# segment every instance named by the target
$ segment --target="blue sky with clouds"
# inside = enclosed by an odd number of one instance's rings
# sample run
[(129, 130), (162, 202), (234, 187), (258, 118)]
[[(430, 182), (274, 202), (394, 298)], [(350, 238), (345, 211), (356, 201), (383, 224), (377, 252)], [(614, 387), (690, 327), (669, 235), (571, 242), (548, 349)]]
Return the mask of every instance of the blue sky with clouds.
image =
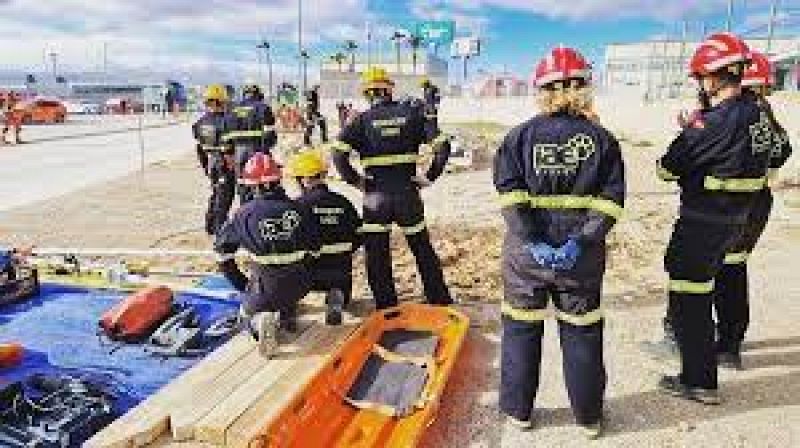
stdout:
[[(0, 69), (32, 70), (43, 67), (49, 52), (58, 52), (60, 66), (73, 70), (97, 69), (102, 66), (104, 45), (107, 50), (109, 64), (116, 69), (165, 70), (177, 69), (228, 77), (251, 76), (258, 70), (255, 42), (262, 36), (275, 45), (275, 60), (280, 73), (294, 74), (297, 9), (297, 0), (0, 0)], [(604, 45), (610, 42), (633, 41), (680, 33), (679, 21), (689, 20), (691, 34), (699, 34), (702, 21), (710, 29), (723, 27), (728, 0), (303, 0), (306, 23), (304, 38), (317, 60), (330, 55), (343, 40), (363, 40), (366, 23), (370, 23), (376, 37), (386, 43), (384, 49), (390, 55), (387, 35), (396, 27), (430, 19), (451, 19), (457, 21), (459, 34), (478, 34), (485, 40), (486, 55), (475, 64), (492, 71), (504, 68), (525, 74), (546, 48), (560, 43), (580, 47), (594, 60), (601, 61)], [(769, 0), (735, 0), (735, 17), (738, 28), (751, 28), (763, 22), (768, 11)], [(790, 8), (799, 0), (782, 0), (782, 9)]]

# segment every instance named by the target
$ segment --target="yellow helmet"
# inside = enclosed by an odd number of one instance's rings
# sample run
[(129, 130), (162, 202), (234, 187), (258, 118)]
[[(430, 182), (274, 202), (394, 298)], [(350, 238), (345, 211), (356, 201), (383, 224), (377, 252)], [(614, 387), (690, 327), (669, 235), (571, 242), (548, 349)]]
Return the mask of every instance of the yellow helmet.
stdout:
[(223, 103), (228, 101), (228, 95), (227, 90), (224, 85), (218, 84), (210, 84), (206, 89), (204, 95), (204, 101), (217, 101)]
[(376, 66), (371, 66), (362, 75), (361, 79), (362, 83), (362, 89), (364, 92), (375, 89), (385, 89), (390, 90), (394, 87), (394, 83), (390, 78), (386, 69)]
[(287, 164), (287, 171), (290, 176), (295, 177), (313, 177), (321, 175), (327, 171), (327, 166), (321, 151), (314, 149), (306, 149), (290, 157)]
[(431, 82), (429, 78), (427, 77), (422, 77), (420, 81), (420, 85), (421, 87), (425, 87), (431, 84)]

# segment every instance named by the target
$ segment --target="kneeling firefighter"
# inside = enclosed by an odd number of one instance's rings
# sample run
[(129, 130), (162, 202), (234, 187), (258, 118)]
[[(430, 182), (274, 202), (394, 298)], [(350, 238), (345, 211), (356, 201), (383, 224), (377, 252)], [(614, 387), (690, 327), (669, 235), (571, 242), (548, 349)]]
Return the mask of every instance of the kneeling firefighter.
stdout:
[(322, 152), (315, 150), (305, 150), (291, 157), (288, 163), (288, 174), (295, 179), (302, 192), (297, 201), (309, 209), (319, 222), (322, 238), (320, 251), (313, 263), (313, 290), (328, 293), (326, 300), (328, 310), (326, 321), (330, 324), (342, 323), (342, 308), (346, 308), (350, 303), (352, 296), (353, 268), (353, 255), (360, 245), (360, 235), (361, 219), (356, 209), (348, 199), (340, 194), (330, 190), (325, 181), (327, 167)]
[[(363, 91), (371, 107), (349, 122), (341, 132), (338, 141), (332, 145), (334, 164), (346, 182), (364, 191), (364, 223), (363, 227), (368, 279), (378, 310), (398, 305), (398, 298), (393, 279), (390, 246), (391, 227), (394, 222), (402, 229), (418, 266), (428, 303), (446, 305), (453, 303), (445, 282), (440, 261), (431, 243), (424, 217), (424, 207), (419, 190), (434, 181), (442, 174), (450, 154), (450, 142), (433, 123), (427, 121), (422, 107), (394, 101), (392, 95), (394, 85), (383, 68), (373, 67), (365, 72), (363, 78)], [(421, 145), (428, 143), (434, 148), (435, 158), (424, 176), (417, 175), (417, 165)], [(350, 163), (349, 156), (354, 151), (359, 157), (364, 173), (357, 172)]]
[[(686, 126), (659, 161), (658, 174), (663, 180), (677, 181), (681, 191), (681, 204), (678, 217), (665, 256), (665, 266), (670, 278), (668, 319), (673, 327), (681, 360), (680, 375), (663, 377), (658, 385), (664, 393), (710, 405), (719, 404), (717, 358), (712, 308), (720, 276), (725, 268), (726, 258), (736, 251), (758, 199), (767, 185), (767, 169), (773, 145), (772, 124), (752, 94), (744, 95), (742, 89), (743, 75), (751, 60), (751, 53), (744, 41), (729, 33), (719, 33), (710, 36), (699, 46), (690, 62), (690, 74), (699, 84), (701, 98), (705, 98), (704, 112)], [(728, 316), (739, 304), (723, 304), (719, 303), (720, 337), (725, 340), (739, 338), (728, 334), (727, 323), (733, 321)]]
[[(265, 102), (263, 94), (259, 86), (248, 82), (243, 88), (243, 100), (232, 107), (227, 116), (226, 125), (226, 133), (223, 138), (225, 142), (232, 144), (235, 150), (235, 167), (237, 180), (241, 180), (244, 166), (255, 153), (270, 154), (271, 150), (277, 142), (276, 125), (275, 118), (270, 106)], [(238, 188), (240, 199), (243, 203), (250, 198), (249, 187), (240, 181)]]
[[(289, 198), (281, 186), (281, 169), (270, 155), (256, 153), (245, 166), (242, 179), (252, 190), (253, 198), (242, 206), (220, 231), (215, 242), (215, 250), (220, 256), (219, 268), (224, 275), (239, 291), (243, 292), (242, 317), (258, 342), (262, 355), (271, 356), (277, 348), (277, 333), (281, 320), (285, 329), (295, 332), (297, 304), (311, 289), (311, 259), (320, 249), (320, 228), (308, 209)], [(241, 248), (250, 256), (249, 271), (251, 276), (249, 280), (238, 267), (233, 255)]]
[(587, 61), (575, 49), (558, 47), (537, 65), (534, 78), (539, 91), (540, 114), (509, 132), (495, 156), (494, 183), (499, 193), (507, 229), (503, 247), (504, 301), (502, 307), (502, 341), (500, 406), (510, 423), (529, 430), (540, 377), (541, 347), (548, 301), (554, 302), (563, 352), (566, 386), (576, 421), (590, 438), (598, 437), (602, 431), (603, 405), (606, 377), (603, 356), (603, 314), (600, 308), (602, 283), (605, 269), (607, 235), (623, 211), (625, 195), (624, 167), (619, 145), (614, 136), (595, 122), (590, 86), (591, 72)]
[(197, 142), (197, 155), (200, 163), (211, 184), (211, 195), (209, 199), (205, 222), (205, 229), (208, 235), (215, 235), (227, 219), (234, 199), (236, 186), (236, 177), (234, 169), (233, 145), (223, 142), (223, 137), (226, 133), (226, 106), (228, 102), (227, 92), (224, 86), (216, 84), (207, 87), (204, 96), (204, 100), (207, 110), (204, 115), (192, 126), (194, 138)]

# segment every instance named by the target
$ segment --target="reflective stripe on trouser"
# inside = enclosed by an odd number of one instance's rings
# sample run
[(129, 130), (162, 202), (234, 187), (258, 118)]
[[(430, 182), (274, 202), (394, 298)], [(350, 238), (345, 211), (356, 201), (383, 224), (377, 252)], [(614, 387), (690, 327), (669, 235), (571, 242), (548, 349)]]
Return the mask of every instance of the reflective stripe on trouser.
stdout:
[(665, 265), (670, 277), (668, 314), (672, 323), (681, 353), (681, 377), (685, 384), (694, 387), (717, 388), (718, 383), (712, 311), (712, 303), (715, 290), (715, 280), (723, 267), (724, 255), (731, 251), (741, 234), (742, 228), (736, 225), (715, 223), (681, 216), (676, 222), (665, 257)]
[(366, 224), (362, 227), (366, 256), (368, 282), (378, 308), (390, 307), (397, 304), (397, 293), (394, 284), (390, 246), (390, 230), (392, 223), (396, 223), (401, 229), (405, 229), (407, 242), (415, 258), (422, 282), (426, 299), (429, 303), (448, 304), (452, 301), (445, 283), (440, 261), (431, 243), (427, 230), (419, 227), (424, 221), (424, 207), (417, 188), (410, 189), (398, 192), (387, 192), (373, 191), (366, 194), (364, 200), (364, 220)]
[(209, 178), (211, 185), (211, 194), (209, 198), (205, 221), (205, 229), (207, 234), (211, 235), (215, 235), (227, 220), (235, 195), (236, 182), (234, 173), (225, 167), (223, 159), (218, 157), (211, 157), (209, 161)]
[[(577, 325), (566, 320), (559, 320), (559, 331), (563, 356), (563, 367), (566, 386), (576, 420), (582, 424), (596, 423), (602, 416), (603, 400), (606, 383), (606, 374), (603, 359), (603, 319), (597, 319), (597, 311), (580, 314), (588, 318)], [(532, 319), (525, 321), (512, 318), (507, 311), (509, 305), (508, 301), (503, 317), (503, 329), (501, 347), (501, 373), (500, 406), (503, 413), (525, 421), (530, 418), (538, 390), (540, 374), (543, 328), (543, 322), (535, 320), (546, 317), (537, 310), (525, 310)], [(569, 299), (557, 296), (567, 293), (559, 293), (554, 297), (557, 304), (597, 303), (600, 292), (595, 291), (584, 296), (571, 294)], [(549, 292), (543, 290), (534, 292), (532, 299), (546, 302)], [(590, 320), (594, 322), (584, 326)]]
[[(718, 351), (734, 353), (739, 352), (750, 322), (749, 299), (748, 263), (745, 256), (735, 257), (731, 254), (749, 254), (754, 250), (768, 222), (773, 202), (772, 195), (768, 188), (758, 193), (741, 236), (730, 253), (726, 254), (725, 263), (716, 278), (716, 288), (714, 296), (715, 313), (717, 317), (717, 347)], [(737, 264), (732, 261), (743, 261)]]

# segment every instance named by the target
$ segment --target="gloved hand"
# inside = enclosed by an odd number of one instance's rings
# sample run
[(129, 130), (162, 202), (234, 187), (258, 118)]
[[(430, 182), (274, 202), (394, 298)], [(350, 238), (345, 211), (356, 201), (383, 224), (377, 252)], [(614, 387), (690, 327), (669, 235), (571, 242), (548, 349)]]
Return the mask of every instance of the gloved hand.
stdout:
[(536, 262), (543, 267), (549, 268), (553, 269), (553, 264), (556, 260), (556, 249), (545, 243), (538, 242), (536, 243), (530, 243), (524, 246), (524, 248), (532, 257)]
[(555, 260), (552, 267), (557, 270), (572, 270), (576, 265), (579, 257), (581, 256), (582, 250), (576, 239), (570, 238), (563, 246), (555, 251)]

